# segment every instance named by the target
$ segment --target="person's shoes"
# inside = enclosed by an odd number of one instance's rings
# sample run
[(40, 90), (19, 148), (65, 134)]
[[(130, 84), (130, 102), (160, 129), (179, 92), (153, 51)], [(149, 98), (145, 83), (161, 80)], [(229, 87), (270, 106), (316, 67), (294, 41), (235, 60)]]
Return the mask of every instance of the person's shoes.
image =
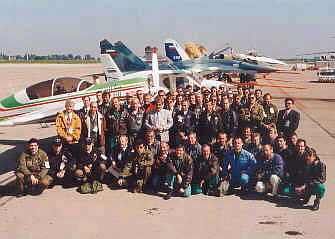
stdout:
[(164, 196), (164, 200), (168, 200), (171, 199), (172, 195), (172, 193), (174, 192), (170, 191)]
[(18, 199), (19, 198), (26, 196), (27, 194), (23, 192), (19, 192), (15, 195)]
[(320, 204), (320, 199), (318, 198), (317, 197), (314, 201), (314, 203), (312, 207), (312, 210), (315, 211), (319, 210)]
[(242, 196), (246, 196), (248, 193), (248, 188), (246, 187), (241, 187), (240, 195)]
[(303, 200), (302, 202), (303, 204), (307, 204), (309, 201), (311, 197), (311, 195), (306, 195)]

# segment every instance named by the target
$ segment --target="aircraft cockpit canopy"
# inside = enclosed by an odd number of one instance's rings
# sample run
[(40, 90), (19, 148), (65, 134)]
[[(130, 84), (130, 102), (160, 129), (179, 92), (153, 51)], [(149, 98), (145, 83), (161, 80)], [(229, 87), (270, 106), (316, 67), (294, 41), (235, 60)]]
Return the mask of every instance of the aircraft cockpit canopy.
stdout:
[(31, 86), (26, 89), (27, 96), (28, 96), (30, 100), (59, 95), (76, 92), (79, 91), (83, 90), (91, 86), (93, 84), (83, 79), (68, 77), (62, 77), (60, 78), (52, 79), (50, 80), (41, 82)]

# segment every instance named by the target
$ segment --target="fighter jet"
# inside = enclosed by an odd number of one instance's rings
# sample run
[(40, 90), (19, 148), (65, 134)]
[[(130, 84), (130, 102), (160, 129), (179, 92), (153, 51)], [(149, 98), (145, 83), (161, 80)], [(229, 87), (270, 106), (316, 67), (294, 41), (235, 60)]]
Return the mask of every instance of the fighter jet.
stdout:
[[(228, 73), (229, 72), (235, 71), (249, 74), (264, 73), (269, 73), (277, 71), (274, 67), (267, 65), (260, 64), (252, 62), (247, 62), (240, 60), (227, 59), (227, 58), (214, 57), (204, 56), (197, 59), (191, 59), (182, 47), (175, 40), (171, 39), (167, 39), (164, 43), (165, 54), (173, 63), (177, 69), (188, 69), (197, 72), (202, 72), (207, 75), (211, 71), (220, 71)], [(209, 55), (213, 56), (213, 54)]]
[(290, 65), (282, 61), (272, 58), (258, 55), (255, 51), (250, 51), (245, 54), (236, 52), (235, 53), (233, 48), (231, 46), (218, 50), (212, 52), (209, 57), (214, 59), (217, 58), (230, 58), (248, 63), (259, 65), (265, 67), (269, 67), (273, 69), (273, 71), (285, 71), (291, 69)]
[(58, 112), (63, 111), (65, 100), (70, 99), (74, 101), (76, 111), (82, 107), (82, 96), (88, 96), (94, 98), (97, 92), (105, 91), (109, 91), (113, 97), (118, 97), (122, 99), (128, 95), (133, 95), (136, 91), (141, 89), (145, 92), (151, 92), (153, 95), (160, 89), (167, 91), (175, 89), (180, 86), (191, 85), (195, 87), (200, 87), (204, 86), (209, 87), (222, 85), (223, 83), (211, 81), (202, 81), (191, 75), (186, 71), (175, 69), (159, 69), (157, 57), (157, 53), (153, 52), (152, 66), (149, 66), (131, 52), (122, 42), (118, 42), (114, 45), (105, 40), (100, 43), (101, 49), (101, 60), (104, 66), (106, 81), (101, 83), (93, 82), (80, 78), (66, 77), (52, 79), (37, 83), (7, 97), (0, 100), (0, 126), (12, 126), (22, 124), (48, 122), (54, 118)]

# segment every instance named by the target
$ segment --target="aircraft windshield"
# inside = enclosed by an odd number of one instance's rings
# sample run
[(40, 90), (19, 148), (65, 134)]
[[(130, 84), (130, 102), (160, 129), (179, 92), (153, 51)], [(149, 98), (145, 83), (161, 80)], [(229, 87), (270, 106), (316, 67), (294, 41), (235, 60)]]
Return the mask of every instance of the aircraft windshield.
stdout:
[(31, 86), (26, 89), (27, 96), (28, 96), (30, 100), (46, 97), (48, 97), (52, 95), (52, 85), (54, 80), (47, 80), (49, 81), (44, 81)]
[(62, 77), (64, 78), (59, 78), (46, 81), (38, 83), (27, 88), (26, 91), (27, 95), (31, 101), (32, 100), (47, 97), (69, 93), (76, 92), (78, 88), (78, 90), (83, 90), (91, 86), (93, 84), (91, 83), (78, 78), (74, 78)]
[(53, 94), (54, 96), (57, 95), (75, 92), (77, 91), (79, 84), (80, 84), (79, 90), (83, 90), (87, 88), (92, 85), (91, 83), (84, 81), (81, 80), (83, 79), (75, 78), (57, 78), (54, 83), (53, 90)]

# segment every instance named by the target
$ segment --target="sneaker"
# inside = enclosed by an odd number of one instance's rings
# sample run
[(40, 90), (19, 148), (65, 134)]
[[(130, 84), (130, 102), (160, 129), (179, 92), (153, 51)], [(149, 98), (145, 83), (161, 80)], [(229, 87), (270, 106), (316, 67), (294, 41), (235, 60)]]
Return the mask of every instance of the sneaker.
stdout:
[(309, 194), (307, 195), (303, 198), (303, 199), (302, 203), (305, 204), (307, 204), (309, 201), (311, 197), (311, 195)]

